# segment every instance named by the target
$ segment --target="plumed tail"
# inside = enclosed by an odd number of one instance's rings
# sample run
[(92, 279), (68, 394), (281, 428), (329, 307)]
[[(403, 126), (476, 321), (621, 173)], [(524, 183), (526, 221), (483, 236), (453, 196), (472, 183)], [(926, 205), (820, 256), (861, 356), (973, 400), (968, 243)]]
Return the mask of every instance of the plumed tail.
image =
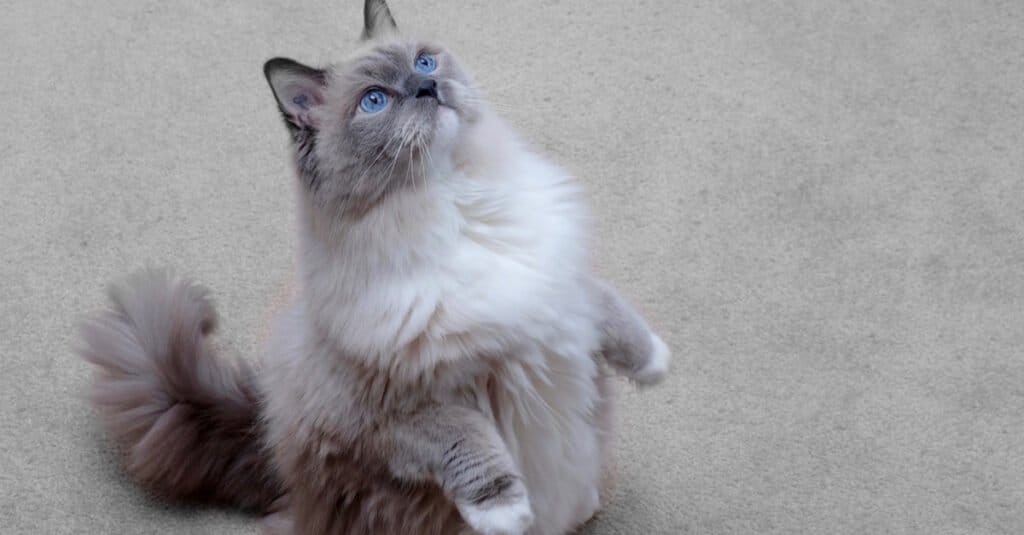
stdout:
[(150, 491), (172, 500), (237, 506), (265, 511), (283, 494), (261, 440), (254, 369), (239, 359), (218, 358), (211, 337), (218, 320), (206, 289), (162, 271), (140, 271), (121, 284), (112, 286), (109, 292), (113, 307), (82, 322), (77, 352), (97, 367), (93, 389), (93, 402), (106, 429), (124, 449), (127, 472)]

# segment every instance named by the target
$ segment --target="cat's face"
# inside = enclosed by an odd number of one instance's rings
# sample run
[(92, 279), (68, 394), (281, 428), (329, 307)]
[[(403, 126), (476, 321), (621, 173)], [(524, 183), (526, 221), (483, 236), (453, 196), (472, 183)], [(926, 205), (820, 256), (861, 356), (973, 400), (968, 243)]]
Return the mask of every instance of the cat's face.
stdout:
[(452, 55), (439, 45), (400, 37), (383, 0), (367, 0), (363, 46), (346, 61), (324, 70), (307, 67), (291, 60), (276, 58), (266, 63), (265, 72), (293, 137), (296, 161), (300, 177), (318, 202), (336, 204), (344, 208), (365, 209), (397, 189), (424, 183), (442, 166), (446, 165), (460, 134), (477, 117), (477, 96), (471, 81)]

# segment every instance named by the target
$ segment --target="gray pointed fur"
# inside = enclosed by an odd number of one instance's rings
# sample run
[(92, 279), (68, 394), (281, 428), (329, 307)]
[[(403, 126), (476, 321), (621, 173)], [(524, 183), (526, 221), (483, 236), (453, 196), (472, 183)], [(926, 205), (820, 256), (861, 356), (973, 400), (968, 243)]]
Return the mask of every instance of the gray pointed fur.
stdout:
[(389, 33), (393, 33), (397, 31), (397, 25), (385, 0), (366, 0), (364, 4), (364, 27), (362, 35), (362, 40), (368, 40), (376, 38)]
[(127, 471), (153, 493), (172, 500), (220, 504), (268, 510), (284, 492), (270, 466), (270, 455), (262, 448), (254, 370), (245, 361), (235, 361), (216, 354), (211, 338), (218, 320), (206, 289), (163, 271), (144, 271), (113, 287), (108, 291), (113, 307), (88, 319), (80, 327), (79, 355), (96, 366), (92, 400), (108, 432), (123, 449)]

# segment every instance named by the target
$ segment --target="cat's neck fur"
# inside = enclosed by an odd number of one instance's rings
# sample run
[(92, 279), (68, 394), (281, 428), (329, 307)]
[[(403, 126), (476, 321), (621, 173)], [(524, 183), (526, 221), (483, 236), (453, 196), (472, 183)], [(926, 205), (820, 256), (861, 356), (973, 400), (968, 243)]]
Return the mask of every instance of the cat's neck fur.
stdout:
[[(466, 207), (459, 204), (463, 192), (472, 191), (485, 197), (497, 195), (491, 177), (501, 174), (492, 170), (510, 165), (522, 147), (510, 130), (495, 115), (487, 114), (471, 125), (457, 142), (457, 150), (439, 151), (431, 156), (435, 176), (386, 196), (369, 210), (356, 216), (323, 209), (308, 195), (300, 194), (299, 221), (300, 230), (299, 263), (303, 297), (312, 325), (344, 355), (390, 368), (397, 358), (416, 362), (414, 376), (427, 371), (441, 361), (463, 356), (442, 347), (433, 352), (420, 340), (437, 338), (436, 318), (442, 311), (440, 273), (460, 268), (450, 265), (467, 218)], [(466, 349), (489, 350), (465, 340)], [(501, 342), (491, 338), (489, 342), (497, 352)]]

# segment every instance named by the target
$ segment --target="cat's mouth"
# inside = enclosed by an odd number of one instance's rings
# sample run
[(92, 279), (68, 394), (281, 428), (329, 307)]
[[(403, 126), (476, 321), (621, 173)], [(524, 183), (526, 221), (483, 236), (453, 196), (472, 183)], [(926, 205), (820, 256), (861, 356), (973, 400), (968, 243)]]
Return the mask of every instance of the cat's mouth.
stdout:
[(444, 116), (449, 115), (457, 115), (458, 111), (449, 100), (439, 95), (437, 98), (420, 99), (417, 103), (418, 111), (422, 118), (421, 127), (427, 133), (432, 133), (438, 129), (445, 120)]
[(417, 125), (411, 130), (410, 135), (412, 141), (407, 144), (408, 150), (408, 157), (414, 160), (428, 159), (435, 160), (448, 150), (459, 129), (460, 119), (456, 109), (441, 99), (430, 99), (429, 103), (417, 103)]
[(415, 101), (420, 108), (430, 108), (440, 106), (451, 107), (447, 99), (443, 96), (437, 93), (435, 96), (416, 98)]

